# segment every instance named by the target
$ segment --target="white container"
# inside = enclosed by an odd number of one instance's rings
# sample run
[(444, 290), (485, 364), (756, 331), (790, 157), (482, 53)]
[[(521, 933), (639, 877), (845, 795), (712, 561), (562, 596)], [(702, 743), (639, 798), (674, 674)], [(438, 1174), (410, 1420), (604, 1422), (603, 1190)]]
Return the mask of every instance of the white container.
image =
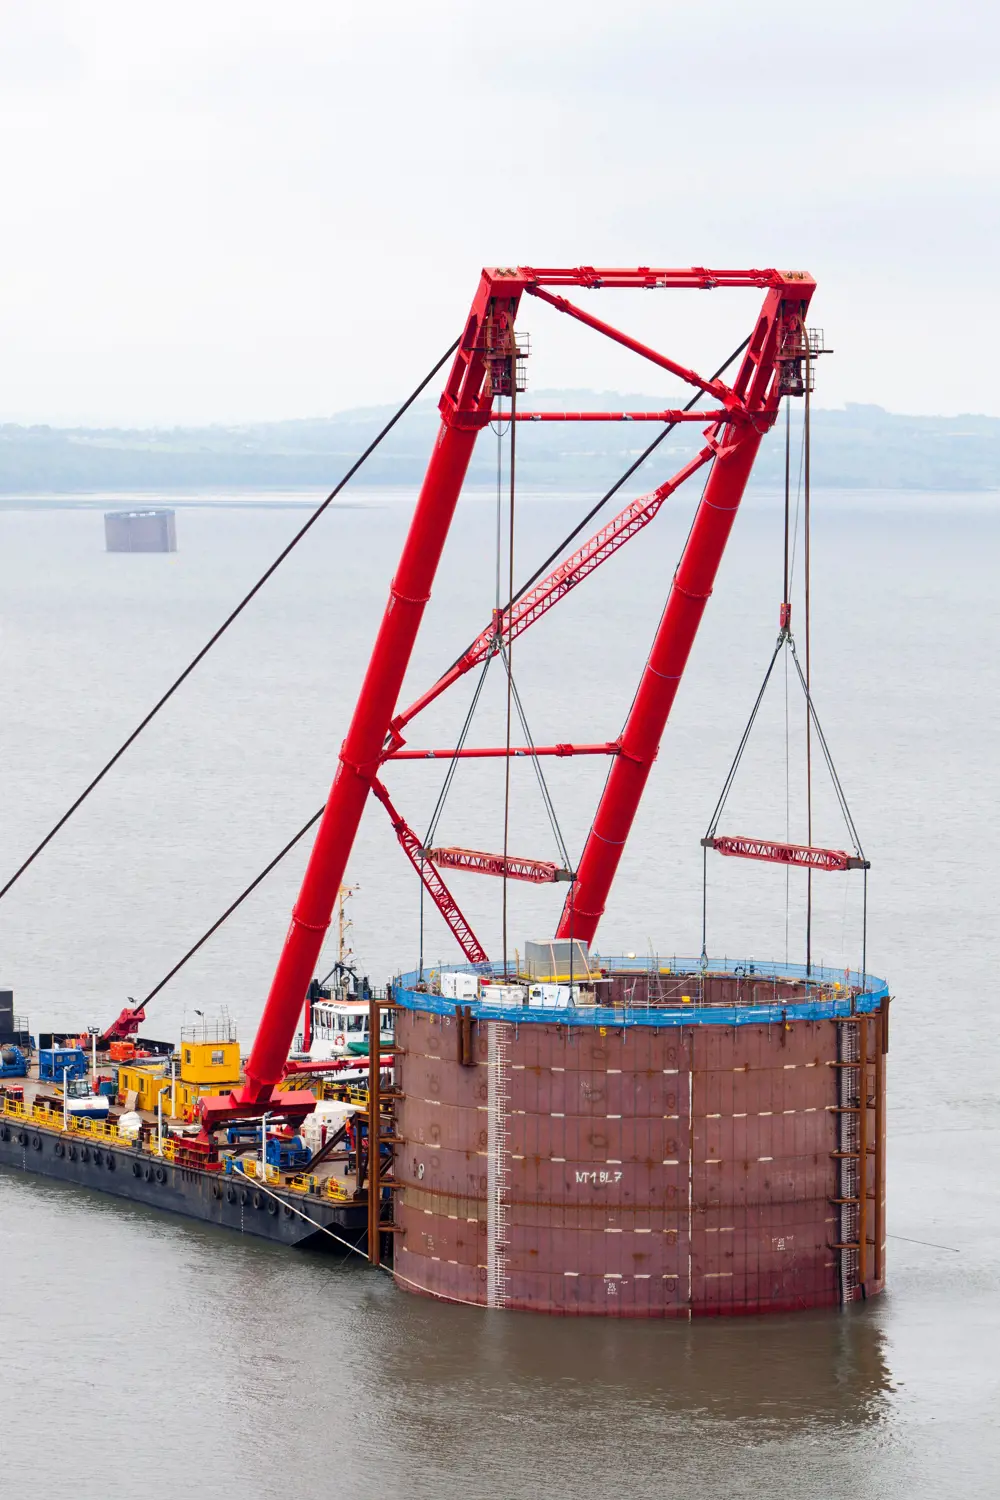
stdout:
[(312, 1114), (306, 1117), (300, 1129), (300, 1133), (308, 1150), (313, 1154), (320, 1150), (332, 1136), (336, 1135), (347, 1119), (357, 1111), (357, 1107), (351, 1104), (338, 1101), (320, 1101)]
[(476, 1000), (479, 984), (478, 975), (466, 972), (443, 970), (440, 975), (440, 988), (442, 997), (458, 1001)]
[(567, 1008), (577, 1004), (578, 987), (566, 984), (542, 983), (528, 986), (528, 1005), (548, 1008)]
[(492, 984), (481, 984), (479, 988), (479, 999), (482, 1004), (509, 1007), (523, 1006), (527, 1000), (527, 988), (522, 985), (507, 985), (491, 983)]

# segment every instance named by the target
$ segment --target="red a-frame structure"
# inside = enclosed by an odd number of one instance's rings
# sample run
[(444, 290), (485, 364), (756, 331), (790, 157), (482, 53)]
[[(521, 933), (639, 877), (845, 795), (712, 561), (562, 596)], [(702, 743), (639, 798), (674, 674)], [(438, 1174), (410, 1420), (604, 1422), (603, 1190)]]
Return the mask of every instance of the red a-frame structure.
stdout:
[[(782, 395), (803, 393), (809, 376), (806, 314), (815, 284), (805, 273), (761, 270), (543, 268), (485, 269), (440, 403), (441, 424), (389, 595), (387, 605), (250, 1056), (240, 1105), (265, 1108), (283, 1072), (309, 982), (312, 978), (367, 799), (373, 790), (387, 808), (401, 842), (464, 950), (474, 962), (486, 958), (435, 865), (392, 804), (378, 773), (390, 759), (468, 756), (607, 754), (612, 757), (611, 770), (561, 915), (557, 935), (593, 940), (763, 435), (774, 422)], [(634, 413), (517, 413), (518, 420), (635, 420), (707, 422), (705, 446), (677, 475), (627, 506), (552, 572), (499, 613), (455, 666), (404, 712), (397, 700), (477, 437), (490, 420), (495, 398), (515, 388), (517, 354), (514, 331), (521, 299), (527, 293), (637, 353), (703, 393), (712, 403), (709, 409)], [(618, 739), (608, 743), (433, 752), (405, 749), (403, 731), (420, 710), (465, 673), (526, 629), (651, 520), (669, 494), (703, 466), (708, 476), (627, 721)], [(661, 289), (761, 288), (765, 298), (732, 385), (705, 378), (578, 308), (553, 287)], [(498, 856), (449, 850), (451, 867), (482, 869), (516, 878), (559, 878), (541, 861), (517, 861), (524, 869), (498, 869)]]

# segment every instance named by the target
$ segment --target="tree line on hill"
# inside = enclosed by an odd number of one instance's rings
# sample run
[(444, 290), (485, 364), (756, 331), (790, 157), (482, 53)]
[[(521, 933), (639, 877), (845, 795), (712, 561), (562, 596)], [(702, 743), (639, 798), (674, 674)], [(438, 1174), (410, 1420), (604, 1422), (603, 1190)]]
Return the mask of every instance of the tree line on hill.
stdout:
[[(387, 421), (392, 406), (357, 409), (318, 419), (170, 429), (77, 429), (0, 424), (0, 495), (24, 495), (229, 489), (274, 490), (330, 488)], [(843, 409), (813, 409), (812, 483), (839, 488), (982, 491), (1000, 488), (1000, 419), (979, 415), (944, 417), (896, 415), (874, 405), (849, 404)], [(612, 481), (657, 433), (655, 425), (634, 423), (525, 423), (518, 426), (518, 473), (523, 489), (599, 491)], [(360, 471), (355, 484), (411, 487), (422, 477), (438, 419), (434, 401), (417, 404)], [(645, 410), (663, 407), (664, 396), (555, 390), (531, 396), (535, 408)], [(700, 445), (702, 429), (696, 423), (673, 430), (648, 467), (651, 485), (679, 466)], [(784, 434), (781, 424), (766, 437), (753, 475), (756, 484), (781, 486), (784, 473)], [(487, 485), (495, 481), (496, 443), (479, 441), (469, 473), (469, 483)], [(797, 404), (793, 440), (793, 469), (799, 463), (801, 404)]]

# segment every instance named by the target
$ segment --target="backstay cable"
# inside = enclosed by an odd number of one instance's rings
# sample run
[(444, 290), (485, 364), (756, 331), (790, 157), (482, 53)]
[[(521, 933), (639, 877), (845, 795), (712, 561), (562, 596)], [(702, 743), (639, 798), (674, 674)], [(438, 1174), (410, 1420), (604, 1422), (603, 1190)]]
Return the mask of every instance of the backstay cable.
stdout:
[(62, 815), (0, 890), (1, 901), (90, 795), (206, 656), (327, 509), (459, 347), (460, 340), (456, 340), (432, 368), (303, 525), (145, 716)]

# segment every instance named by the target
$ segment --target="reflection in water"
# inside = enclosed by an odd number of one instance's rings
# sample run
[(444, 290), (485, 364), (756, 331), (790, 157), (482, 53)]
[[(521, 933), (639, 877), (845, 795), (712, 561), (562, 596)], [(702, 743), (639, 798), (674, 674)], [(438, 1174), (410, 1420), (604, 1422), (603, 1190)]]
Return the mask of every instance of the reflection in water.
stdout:
[(434, 1400), (459, 1410), (464, 1403), (501, 1392), (505, 1402), (543, 1403), (584, 1401), (649, 1403), (666, 1417), (710, 1417), (727, 1421), (869, 1425), (883, 1418), (891, 1386), (882, 1333), (870, 1309), (863, 1307), (776, 1317), (686, 1322), (548, 1318), (528, 1313), (488, 1314), (434, 1304), (398, 1292), (393, 1299), (393, 1327), (383, 1326), (372, 1347), (371, 1371), (378, 1383), (391, 1385), (403, 1400)]
[[(294, 1457), (300, 1497), (345, 1493), (440, 1500), (535, 1500), (542, 1471), (547, 1500), (576, 1500), (614, 1485), (628, 1465), (627, 1497), (749, 1494), (780, 1472), (799, 1477), (816, 1464), (816, 1488), (787, 1493), (833, 1494), (830, 1463), (855, 1498), (867, 1494), (872, 1449), (893, 1406), (878, 1305), (794, 1316), (685, 1323), (565, 1319), (458, 1308), (407, 1295), (360, 1262), (288, 1251), (81, 1190), (4, 1172), (0, 1177), (0, 1242), (12, 1301), (32, 1314), (4, 1329), (5, 1353), (13, 1366), (30, 1367), (41, 1343), (59, 1337), (60, 1357), (47, 1371), (47, 1394), (64, 1418), (45, 1438), (54, 1466), (75, 1467), (76, 1444), (128, 1413), (130, 1439), (137, 1449), (160, 1440), (167, 1392), (172, 1427), (207, 1496), (232, 1496), (235, 1474), (252, 1473), (250, 1496), (287, 1496), (288, 1460)], [(76, 1246), (76, 1273), (66, 1279), (65, 1243)], [(82, 1284), (94, 1316), (80, 1318)]]
[[(995, 636), (997, 516), (949, 496), (934, 509), (901, 495), (891, 514), (870, 496), (863, 515), (831, 497), (817, 583), (825, 672), (839, 687), (841, 765), (888, 865), (872, 939), (904, 1002), (893, 1042), (891, 1211), (893, 1240), (889, 1297), (846, 1312), (688, 1324), (552, 1320), (439, 1306), (403, 1294), (362, 1266), (286, 1252), (80, 1191), (0, 1172), (0, 1337), (10, 1389), (0, 1440), (3, 1494), (71, 1491), (74, 1500), (102, 1500), (122, 1486), (209, 1500), (623, 1500), (909, 1500), (993, 1495), (1000, 1458), (995, 1342), (1000, 1310), (995, 1099), (996, 1017), (989, 985), (969, 988), (942, 1075), (940, 996), (926, 978), (927, 943), (976, 956), (984, 974), (996, 968), (997, 840), (977, 838), (996, 783), (996, 700), (981, 693), (982, 656), (964, 643)], [(301, 786), (326, 783), (386, 575), (407, 505), (343, 512), (246, 618), (239, 652), (220, 661), (146, 771), (116, 781), (115, 806), (50, 856), (47, 906), (30, 886), (4, 929), (5, 971), (32, 1012), (74, 1025), (162, 951), (167, 961), (223, 906), (283, 826), (298, 827)], [(106, 743), (106, 703), (145, 703), (176, 630), (215, 628), (237, 576), (252, 576), (287, 536), (287, 518), (189, 511), (190, 545), (169, 573), (108, 568), (85, 513), (50, 522), (21, 513), (3, 531), (9, 781), (19, 792), (1, 803), (8, 848), (30, 848), (40, 806), (57, 806)], [(699, 930), (702, 812), (716, 797), (738, 705), (758, 662), (758, 622), (770, 618), (777, 511), (749, 507), (734, 562), (705, 619), (702, 657), (673, 723), (670, 758), (685, 780), (661, 767), (612, 918), (629, 939)], [(638, 671), (688, 517), (668, 507), (657, 545), (621, 553), (599, 609), (581, 592), (543, 654), (523, 653), (518, 682), (540, 714), (536, 736), (577, 710), (576, 679), (554, 682), (546, 664), (564, 648), (582, 662), (605, 717), (627, 709), (626, 647)], [(277, 871), (256, 914), (223, 930), (157, 1010), (162, 1035), (176, 1035), (185, 1007), (232, 1002), (245, 1039), (252, 1035), (298, 877)], [(355, 876), (371, 893), (368, 966), (414, 957), (417, 923), (409, 871), (386, 831), (358, 845)], [(454, 628), (456, 650), (481, 627), (481, 517), (474, 504), (460, 507), (445, 589), (431, 605), (417, 688), (441, 666), (436, 620)], [(725, 922), (729, 951), (780, 951), (781, 913), (745, 871)], [(580, 510), (576, 497), (524, 506), (519, 531), (525, 556), (545, 556)], [(583, 765), (567, 761), (555, 791), (565, 826), (586, 832), (597, 791)], [(336, 575), (335, 650), (311, 666), (301, 651)], [(950, 808), (939, 834), (947, 882), (922, 857), (927, 789)], [(949, 742), (914, 732), (913, 674), (925, 685), (925, 717), (951, 726)], [(543, 932), (543, 890), (523, 889), (519, 930)], [(53, 759), (45, 704), (73, 720)], [(119, 651), (123, 618), (147, 621), (128, 651)], [(947, 579), (963, 576), (963, 611), (952, 610)], [(961, 1259), (919, 1245), (918, 1240), (962, 1245)], [(256, 777), (265, 792), (247, 813), (246, 785)], [(961, 1137), (934, 1133), (963, 1123), (986, 1134)], [(875, 713), (877, 736), (849, 732)], [(108, 942), (107, 912), (127, 911)], [(452, 733), (447, 719), (430, 720), (427, 734)], [(235, 743), (246, 774), (228, 775)], [(79, 983), (61, 982), (68, 953)]]

